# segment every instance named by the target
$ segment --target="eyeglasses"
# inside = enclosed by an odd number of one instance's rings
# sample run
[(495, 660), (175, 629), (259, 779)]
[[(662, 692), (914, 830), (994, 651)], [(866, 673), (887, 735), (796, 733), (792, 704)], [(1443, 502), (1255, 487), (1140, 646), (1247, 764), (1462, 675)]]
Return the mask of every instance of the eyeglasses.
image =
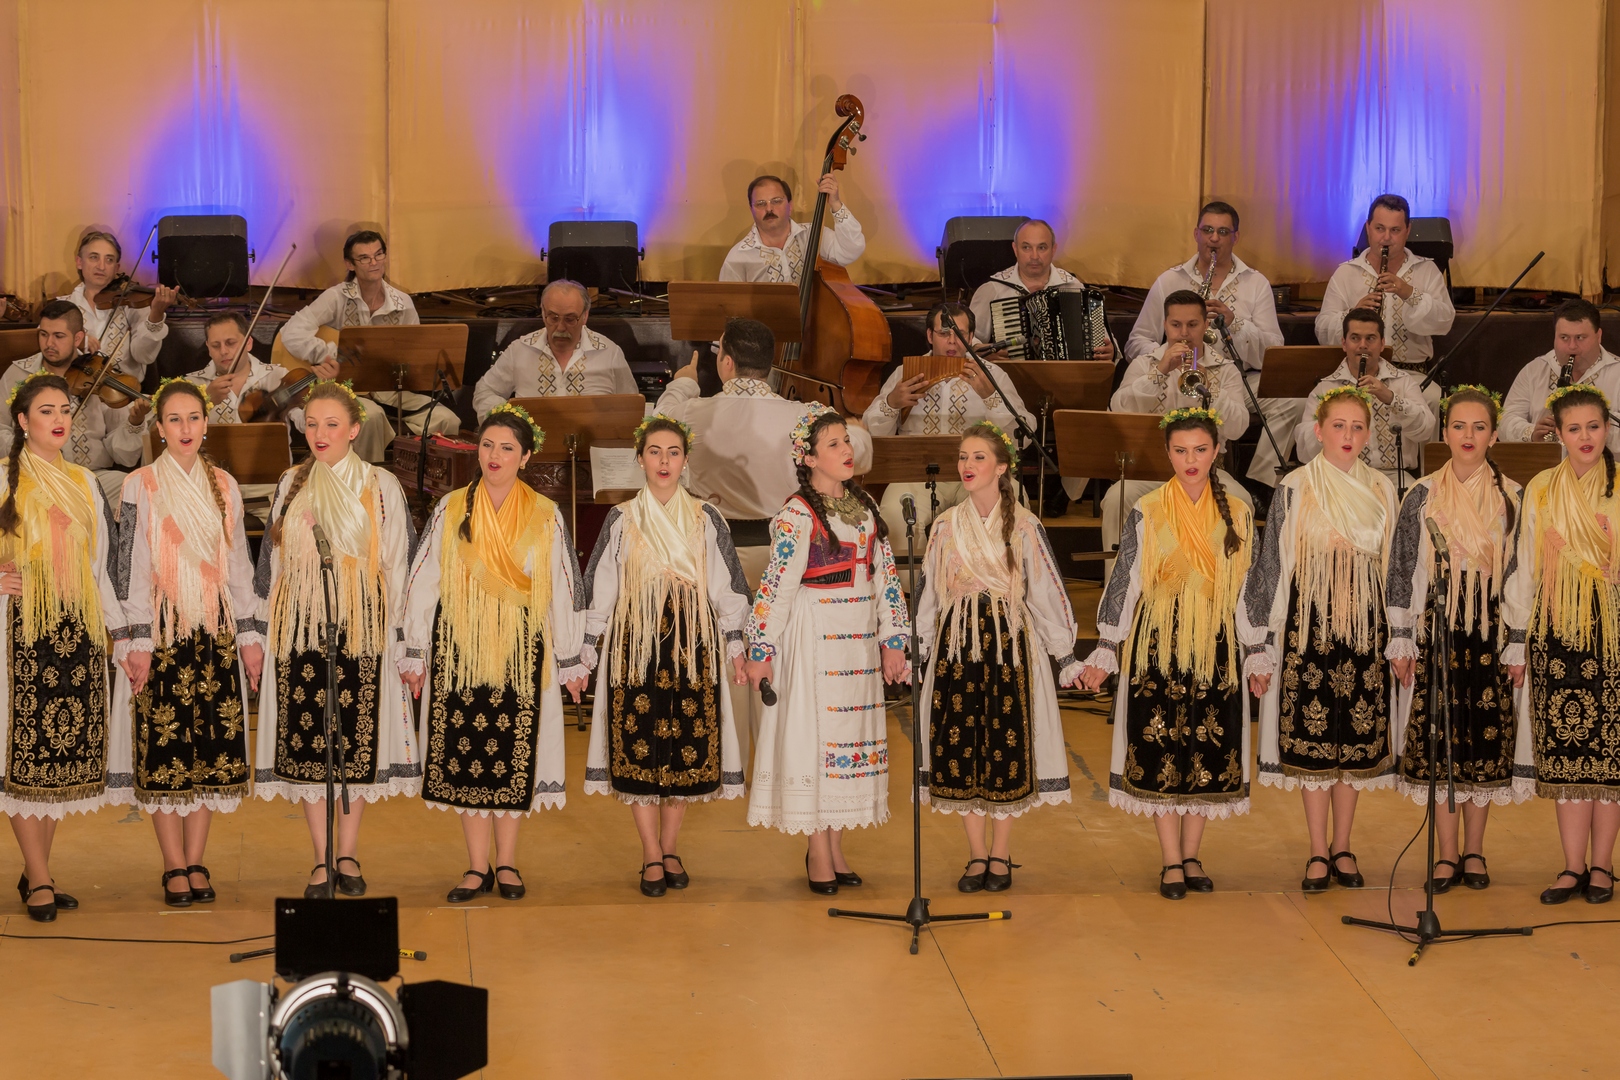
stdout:
[(350, 261), (357, 265), (364, 266), (368, 266), (381, 264), (386, 261), (386, 253), (380, 253), (376, 255), (369, 255), (365, 254), (353, 256)]
[(1228, 238), (1234, 234), (1235, 230), (1224, 227), (1219, 228), (1207, 226), (1200, 226), (1197, 231), (1207, 238), (1213, 238), (1218, 237), (1223, 240)]
[(577, 326), (583, 319), (583, 315), (576, 313), (565, 314), (543, 310), (542, 315), (543, 321), (549, 324), (557, 324), (565, 326)]

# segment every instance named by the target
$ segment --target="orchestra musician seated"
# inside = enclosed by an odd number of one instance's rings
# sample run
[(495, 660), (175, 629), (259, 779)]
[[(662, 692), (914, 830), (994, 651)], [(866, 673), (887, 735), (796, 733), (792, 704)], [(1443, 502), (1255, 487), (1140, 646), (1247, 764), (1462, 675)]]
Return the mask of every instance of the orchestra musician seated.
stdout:
[[(1556, 424), (1544, 401), (1566, 376), (1569, 383), (1595, 385), (1613, 402), (1620, 402), (1620, 358), (1603, 347), (1600, 309), (1588, 301), (1577, 298), (1566, 301), (1556, 309), (1553, 349), (1529, 361), (1517, 374), (1501, 409), (1498, 432), (1501, 441), (1556, 441)], [(1610, 424), (1606, 442), (1612, 452), (1620, 455), (1620, 426)]]
[[(1012, 297), (1032, 295), (1048, 289), (1079, 292), (1084, 290), (1084, 284), (1071, 273), (1055, 265), (1056, 251), (1055, 232), (1049, 223), (1040, 219), (1030, 219), (1022, 224), (1015, 233), (1012, 246), (1015, 257), (1015, 265), (993, 275), (973, 293), (970, 304), (976, 324), (988, 333), (992, 324), (991, 305), (996, 301)], [(1115, 357), (1114, 343), (1105, 335), (1103, 340), (1094, 346), (1089, 360), (1113, 361)], [(991, 360), (1002, 361), (1008, 359), (1004, 351), (991, 354)], [(1083, 360), (1087, 357), (1071, 356), (1071, 360)]]
[[(791, 186), (784, 180), (774, 175), (760, 175), (750, 182), (747, 192), (750, 211), (754, 223), (747, 235), (729, 250), (718, 276), (721, 281), (800, 283), (810, 226), (794, 221)], [(840, 266), (849, 266), (865, 252), (865, 240), (861, 225), (841, 199), (837, 176), (831, 171), (820, 178), (816, 191), (827, 196), (826, 208), (833, 225), (823, 226), (817, 256)]]
[[(904, 367), (895, 367), (862, 418), (871, 435), (960, 435), (976, 423), (987, 419), (1015, 438), (1014, 409), (1032, 429), (1035, 422), (1004, 370), (986, 361), (997, 382), (993, 385), (983, 370), (971, 363), (957, 364), (959, 373), (931, 383), (926, 371), (906, 380)], [(969, 340), (973, 340), (975, 321), (971, 309), (949, 302), (936, 305), (928, 314), (926, 334), (931, 357), (964, 359), (962, 341), (945, 323), (949, 318)], [(933, 520), (926, 483), (890, 483), (884, 491), (879, 507), (903, 556), (904, 521), (901, 508), (902, 496), (912, 494), (916, 508), (918, 553), (923, 549), (925, 532)], [(934, 485), (939, 512), (961, 501), (964, 492), (959, 481), (941, 480)]]
[[(420, 325), (420, 319), (410, 296), (386, 280), (388, 257), (386, 241), (376, 230), (360, 230), (348, 236), (342, 248), (347, 280), (324, 291), (313, 302), (290, 317), (281, 330), (281, 343), (292, 356), (310, 365), (321, 380), (340, 377), (338, 345), (318, 337), (319, 328), (338, 330), (348, 327)], [(413, 435), (421, 435), (425, 423), (428, 433), (458, 434), (461, 422), (452, 410), (436, 404), (426, 395), (408, 392), (400, 394), (391, 391), (383, 394), (378, 408), (366, 407), (367, 418), (376, 415), (378, 423), (366, 423), (352, 447), (358, 456), (371, 463), (382, 462), (396, 431), (388, 416), (402, 413), (405, 428)]]
[[(144, 422), (150, 407), (145, 397), (123, 407), (109, 407), (98, 394), (81, 401), (76, 395), (70, 399), (75, 411), (67, 443), (62, 448), (66, 460), (94, 471), (111, 506), (118, 505), (127, 468), (140, 465)], [(70, 300), (56, 299), (43, 305), (38, 326), (39, 352), (10, 364), (0, 376), (0, 400), (8, 400), (21, 382), (42, 371), (67, 378), (74, 359), (84, 351), (85, 336), (82, 310)], [(12, 425), (0, 425), (0, 458), (14, 452)]]
[(588, 328), (589, 294), (583, 285), (564, 278), (547, 284), (541, 294), (542, 328), (513, 340), (478, 381), (473, 394), (473, 405), (480, 422), (497, 406), (513, 398), (641, 393), (622, 350), (616, 343)]
[(177, 299), (177, 290), (158, 284), (149, 303), (118, 308), (112, 299), (118, 289), (112, 285), (121, 273), (121, 244), (111, 232), (92, 230), (82, 234), (74, 260), (79, 283), (69, 294), (56, 298), (73, 303), (80, 311), (86, 335), (83, 350), (94, 354), (110, 346), (117, 369), (137, 385), (141, 383), (148, 366), (155, 361), (168, 331), (166, 311)]

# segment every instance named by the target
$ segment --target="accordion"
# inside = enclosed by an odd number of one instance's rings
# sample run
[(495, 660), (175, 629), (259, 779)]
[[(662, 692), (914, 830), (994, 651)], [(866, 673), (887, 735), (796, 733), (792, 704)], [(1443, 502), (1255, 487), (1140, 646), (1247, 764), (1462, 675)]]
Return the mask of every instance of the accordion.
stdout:
[(1038, 292), (999, 299), (991, 302), (990, 340), (1008, 342), (1005, 353), (1013, 360), (1090, 360), (1094, 349), (1107, 339), (1105, 302), (1101, 291), (1088, 288), (1081, 291), (1064, 291), (1048, 288)]

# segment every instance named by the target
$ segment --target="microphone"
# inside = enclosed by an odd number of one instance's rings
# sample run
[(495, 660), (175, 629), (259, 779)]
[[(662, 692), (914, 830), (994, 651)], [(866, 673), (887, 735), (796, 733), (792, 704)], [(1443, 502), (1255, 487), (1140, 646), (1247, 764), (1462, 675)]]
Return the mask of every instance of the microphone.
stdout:
[(329, 542), (324, 530), (318, 521), (313, 521), (313, 532), (321, 565), (325, 569), (331, 569), (333, 565), (333, 557)]
[(901, 506), (904, 521), (908, 531), (914, 528), (916, 524), (916, 507), (913, 495), (907, 493), (902, 495)]
[(1023, 342), (1024, 338), (1020, 336), (1007, 339), (978, 344), (973, 347), (976, 354), (985, 355), (1006, 349)]
[(777, 705), (777, 695), (768, 678), (760, 680), (759, 691), (763, 704), (769, 707)]
[(1438, 557), (1449, 561), (1449, 547), (1442, 531), (1432, 518), (1425, 517), (1425, 522), (1427, 526), (1433, 546)]

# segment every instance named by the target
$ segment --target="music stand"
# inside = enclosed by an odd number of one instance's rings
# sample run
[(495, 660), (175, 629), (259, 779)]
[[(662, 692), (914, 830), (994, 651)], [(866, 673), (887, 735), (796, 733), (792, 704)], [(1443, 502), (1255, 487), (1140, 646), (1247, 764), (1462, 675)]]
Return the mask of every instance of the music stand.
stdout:
[[(253, 485), (275, 485), (286, 470), (292, 467), (290, 436), (287, 424), (280, 421), (266, 422), (210, 424), (202, 442), (201, 450), (207, 453), (242, 487)], [(254, 502), (255, 516), (259, 510), (257, 498)], [(266, 501), (265, 512), (273, 500), (273, 496)]]
[[(1264, 355), (1259, 383), (1256, 393), (1261, 398), (1305, 398), (1347, 358), (1340, 346), (1308, 346), (1278, 346), (1267, 349)], [(1392, 359), (1392, 348), (1386, 346), (1382, 354), (1385, 360)]]
[[(1518, 482), (1521, 486), (1526, 485), (1539, 473), (1555, 467), (1562, 462), (1563, 448), (1560, 442), (1499, 442), (1490, 448), (1490, 455), (1504, 475)], [(1429, 442), (1422, 447), (1421, 463), (1422, 473), (1426, 475), (1438, 469), (1451, 458), (1451, 449), (1445, 442)]]
[(646, 401), (640, 394), (615, 395), (569, 395), (512, 399), (512, 403), (525, 409), (546, 434), (545, 445), (533, 456), (540, 461), (567, 461), (569, 466), (570, 534), (577, 538), (578, 462), (580, 455), (588, 455), (591, 445), (623, 446), (645, 415)]
[(38, 328), (27, 328), (0, 330), (0, 373), (4, 372), (11, 364), (39, 352)]
[(719, 339), (729, 317), (748, 317), (764, 323), (772, 330), (778, 346), (801, 338), (799, 286), (790, 283), (748, 282), (671, 281), (668, 290), (670, 337), (677, 341), (714, 341)]
[(338, 334), (339, 365), (353, 365), (353, 373), (339, 372), (351, 379), (356, 393), (370, 393), (381, 408), (388, 409), (378, 394), (392, 391), (395, 395), (394, 411), (403, 427), (405, 414), (402, 397), (405, 392), (427, 394), (431, 399), (422, 427), (418, 458), (417, 497), (425, 496), (425, 472), (428, 429), (432, 406), (439, 401), (441, 389), (453, 390), (461, 386), (469, 328), (464, 322), (394, 326), (344, 327)]
[(1116, 475), (1120, 482), (1130, 479), (1160, 483), (1170, 479), (1174, 474), (1167, 455), (1159, 415), (1079, 410), (1058, 410), (1052, 414), (1059, 461), (1064, 475), (1089, 476)]
[(930, 503), (929, 528), (938, 514), (937, 481), (948, 464), (953, 470), (959, 455), (960, 436), (898, 436), (872, 436), (873, 452), (873, 468), (861, 477), (862, 483), (925, 483), (928, 487)]
[[(1039, 436), (1043, 443), (1047, 440), (1049, 415), (1056, 409), (1107, 411), (1110, 401), (1116, 364), (1105, 361), (1067, 361), (1008, 361), (998, 365), (1009, 377), (1027, 406), (1039, 401), (1040, 427)], [(1046, 462), (1043, 456), (1039, 462), (1036, 515), (1044, 518), (1044, 499)]]

